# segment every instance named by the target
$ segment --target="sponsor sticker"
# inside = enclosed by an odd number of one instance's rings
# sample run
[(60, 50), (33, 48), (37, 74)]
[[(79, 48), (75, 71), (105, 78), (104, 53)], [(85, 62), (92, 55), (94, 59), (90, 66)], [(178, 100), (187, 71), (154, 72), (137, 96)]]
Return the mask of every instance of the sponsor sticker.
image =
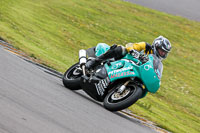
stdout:
[(133, 69), (133, 66), (130, 66), (128, 67), (116, 70), (114, 70), (108, 73), (108, 75), (117, 73), (122, 72), (128, 70)]
[(105, 90), (109, 84), (109, 81), (110, 83), (108, 76), (107, 78), (100, 81), (98, 82), (100, 83), (95, 83), (95, 86), (97, 90), (98, 95), (103, 96), (105, 92)]
[(132, 72), (128, 71), (129, 72), (124, 72), (117, 74), (111, 74), (111, 78), (119, 77), (123, 76), (134, 75), (136, 73)]
[(146, 71), (147, 71), (152, 68), (153, 68), (153, 67), (149, 65), (145, 65), (144, 68)]
[(124, 65), (120, 62), (121, 63), (118, 63), (112, 66), (112, 69), (116, 69), (123, 66)]

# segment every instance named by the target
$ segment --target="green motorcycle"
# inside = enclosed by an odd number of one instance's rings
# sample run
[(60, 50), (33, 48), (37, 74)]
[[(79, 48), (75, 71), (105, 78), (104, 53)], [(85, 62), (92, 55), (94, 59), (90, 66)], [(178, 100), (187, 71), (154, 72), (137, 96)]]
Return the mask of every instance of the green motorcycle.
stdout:
[[(116, 111), (124, 109), (130, 106), (135, 103), (139, 99), (145, 97), (148, 92), (153, 93), (157, 92), (160, 86), (161, 82), (160, 80), (162, 75), (163, 66), (161, 61), (153, 54), (145, 55), (134, 50), (129, 53), (127, 53), (124, 57), (119, 60), (109, 59), (101, 63), (101, 65), (89, 70), (85, 69), (85, 64), (89, 59), (94, 57), (99, 56), (111, 48), (111, 47), (104, 43), (99, 43), (96, 47), (85, 50), (79, 50), (79, 63), (77, 63), (68, 69), (65, 73), (63, 77), (63, 83), (65, 87), (72, 90), (76, 90), (81, 89), (94, 99), (100, 102), (103, 102), (105, 108), (111, 111)], [(145, 56), (145, 61), (141, 61), (139, 57), (141, 56)]]

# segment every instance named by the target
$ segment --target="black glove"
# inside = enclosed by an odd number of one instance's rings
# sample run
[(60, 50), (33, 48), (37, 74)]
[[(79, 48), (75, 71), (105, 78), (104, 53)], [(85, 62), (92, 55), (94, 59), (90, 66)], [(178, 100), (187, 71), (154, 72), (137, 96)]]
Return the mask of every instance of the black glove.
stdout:
[(142, 53), (142, 55), (141, 53), (139, 59), (142, 63), (146, 63), (149, 59), (147, 55)]
[(134, 58), (138, 59), (140, 55), (140, 53), (136, 50), (132, 49), (131, 51), (130, 49), (130, 53)]

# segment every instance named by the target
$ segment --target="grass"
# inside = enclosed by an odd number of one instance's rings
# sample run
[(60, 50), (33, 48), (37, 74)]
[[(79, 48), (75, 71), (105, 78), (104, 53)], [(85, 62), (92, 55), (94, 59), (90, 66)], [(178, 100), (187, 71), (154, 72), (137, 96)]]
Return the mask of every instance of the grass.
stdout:
[(45, 64), (54, 68), (59, 71), (63, 72), (74, 63), (78, 61), (78, 50), (88, 48), (94, 46), (101, 41), (111, 45), (114, 43), (124, 45), (129, 42), (136, 42), (145, 41), (151, 43), (157, 36), (162, 35), (168, 38), (171, 42), (173, 46), (172, 52), (169, 55), (168, 59), (164, 61), (164, 69), (161, 87), (157, 94), (148, 94), (145, 98), (140, 100), (134, 105), (129, 108), (132, 112), (155, 122), (161, 127), (173, 132), (182, 133), (187, 132), (192, 133), (196, 133), (200, 132), (200, 76), (199, 68), (200, 64), (200, 23), (146, 8), (118, 0), (42, 0), (0, 0), (0, 37), (12, 44), (17, 48), (36, 58), (41, 60)]

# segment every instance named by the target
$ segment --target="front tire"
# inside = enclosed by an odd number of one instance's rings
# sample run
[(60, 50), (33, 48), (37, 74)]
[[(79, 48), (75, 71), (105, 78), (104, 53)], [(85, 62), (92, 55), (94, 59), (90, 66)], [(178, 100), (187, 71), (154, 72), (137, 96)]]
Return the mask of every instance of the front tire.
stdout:
[(77, 63), (75, 64), (68, 69), (64, 74), (63, 79), (63, 83), (65, 87), (71, 90), (77, 90), (81, 89), (81, 86), (80, 85), (82, 73), (80, 71), (79, 72), (77, 68), (79, 67), (79, 63)]
[(136, 102), (142, 95), (142, 88), (136, 85), (127, 85), (126, 88), (122, 94), (120, 94), (117, 92), (118, 88), (123, 84), (119, 84), (113, 88), (107, 95), (104, 99), (104, 107), (109, 110), (112, 111), (117, 111), (122, 110), (129, 107), (130, 106)]

